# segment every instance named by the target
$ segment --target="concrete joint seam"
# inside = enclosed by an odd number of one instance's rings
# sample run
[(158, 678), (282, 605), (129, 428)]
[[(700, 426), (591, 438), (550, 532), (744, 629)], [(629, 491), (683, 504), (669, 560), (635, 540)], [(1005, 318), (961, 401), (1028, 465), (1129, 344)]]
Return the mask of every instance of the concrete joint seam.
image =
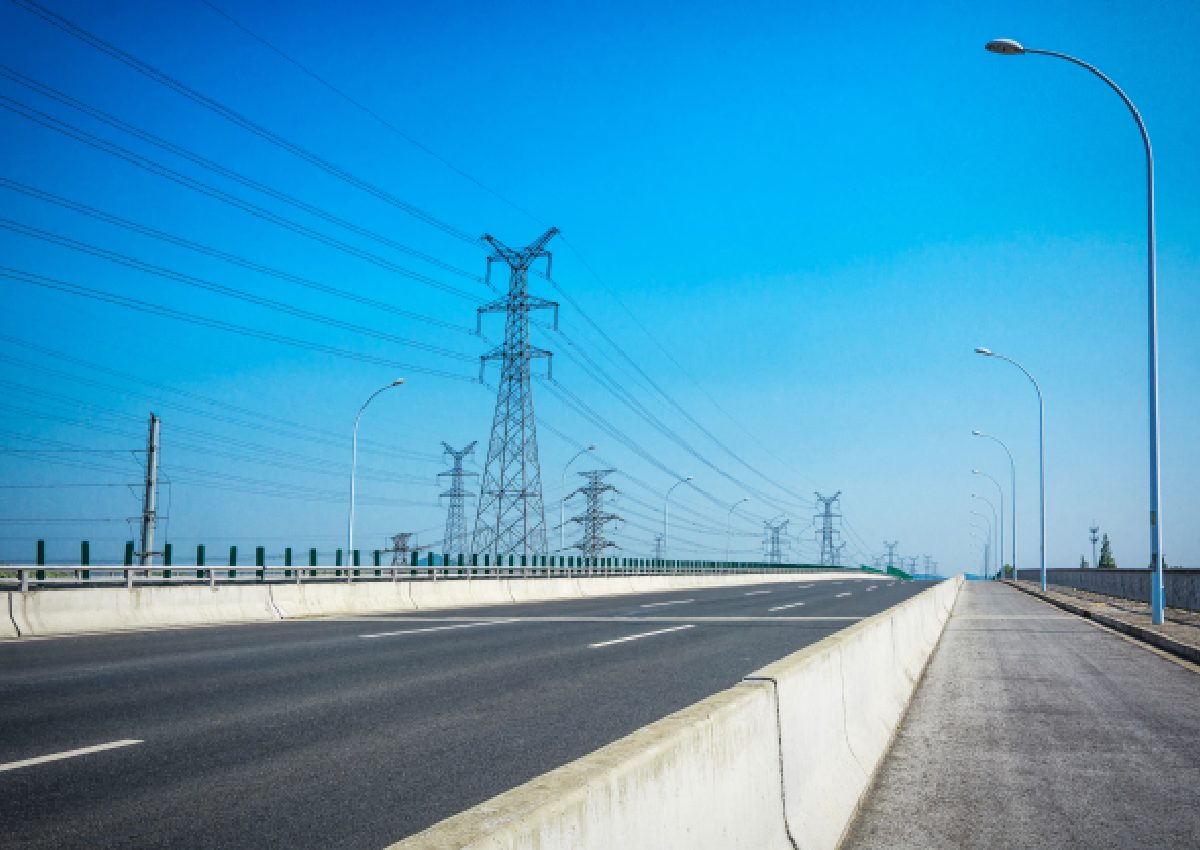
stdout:
[(778, 761), (780, 781), (781, 808), (785, 833), (794, 850), (800, 850), (798, 843), (792, 833), (787, 815), (787, 808), (786, 781), (783, 754), (782, 725), (778, 687), (778, 683), (775, 678), (767, 676), (746, 676), (741, 681), (754, 681), (769, 682), (772, 687), (776, 724)]

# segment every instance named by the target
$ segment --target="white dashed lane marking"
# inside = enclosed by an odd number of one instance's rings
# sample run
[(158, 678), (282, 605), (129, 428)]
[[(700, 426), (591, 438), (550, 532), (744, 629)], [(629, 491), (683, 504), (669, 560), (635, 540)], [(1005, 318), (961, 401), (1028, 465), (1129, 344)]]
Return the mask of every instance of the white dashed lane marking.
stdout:
[(773, 612), (798, 607), (805, 605), (805, 602), (797, 602), (778, 606), (769, 609), (768, 608), (769, 612)]
[(693, 599), (684, 599), (682, 600), (676, 600), (661, 602), (643, 604), (639, 607), (648, 608), (659, 607), (673, 605), (690, 603), (696, 601)]
[(589, 648), (601, 648), (653, 636), (689, 629), (694, 627), (694, 625), (690, 624), (643, 633), (637, 634), (598, 643), (588, 644)]
[(25, 759), (8, 763), (0, 764), (0, 772), (8, 771), (36, 765), (115, 749), (143, 743), (140, 739), (124, 739), (102, 744)]

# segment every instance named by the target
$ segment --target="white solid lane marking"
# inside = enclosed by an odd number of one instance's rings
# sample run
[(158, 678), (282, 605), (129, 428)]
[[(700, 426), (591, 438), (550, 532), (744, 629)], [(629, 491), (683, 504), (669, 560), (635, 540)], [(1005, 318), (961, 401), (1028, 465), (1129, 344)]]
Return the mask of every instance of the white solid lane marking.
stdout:
[(612, 640), (597, 643), (589, 644), (589, 648), (600, 648), (635, 640), (642, 638), (693, 628), (693, 625), (689, 624), (680, 626), (632, 635)]
[(658, 607), (673, 605), (690, 603), (696, 601), (693, 599), (685, 599), (681, 600), (677, 600), (643, 604), (639, 607), (647, 608)]
[(500, 620), (460, 624), (399, 631), (386, 632), (360, 635), (359, 638), (375, 638), (408, 635), (446, 630), (470, 628), (520, 622), (516, 619)]
[(797, 602), (794, 603), (782, 605), (768, 609), (769, 612), (784, 610), (797, 607), (802, 606), (806, 604), (805, 602)]
[(772, 591), (761, 590), (757, 591), (753, 591), (744, 593), (745, 596), (752, 596), (757, 595), (770, 594)]
[(848, 596), (853, 595), (849, 592), (844, 592), (836, 594), (835, 598), (847, 597)]
[(125, 739), (107, 743), (51, 754), (36, 757), (8, 763), (0, 764), (0, 772), (7, 771), (49, 762), (81, 756), (142, 743), (141, 739)]

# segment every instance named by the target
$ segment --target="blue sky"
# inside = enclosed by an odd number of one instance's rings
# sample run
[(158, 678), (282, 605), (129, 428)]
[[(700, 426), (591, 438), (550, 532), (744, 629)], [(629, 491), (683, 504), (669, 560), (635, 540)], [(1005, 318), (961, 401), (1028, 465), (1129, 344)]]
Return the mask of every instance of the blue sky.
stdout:
[[(673, 496), (671, 539), (677, 556), (721, 556), (728, 504), (753, 496), (734, 516), (732, 548), (748, 558), (761, 550), (761, 520), (787, 515), (796, 559), (814, 558), (811, 493), (841, 490), (848, 556), (869, 562), (892, 539), (902, 555), (933, 555), (944, 571), (977, 565), (972, 492), (995, 499), (993, 485), (969, 474), (977, 466), (1008, 487), (1007, 462), (998, 446), (969, 436), (974, 427), (1004, 438), (1018, 461), (1019, 563), (1036, 563), (1036, 397), (1019, 371), (970, 353), (983, 344), (1022, 362), (1040, 379), (1046, 394), (1049, 563), (1075, 566), (1094, 522), (1110, 534), (1121, 566), (1147, 562), (1144, 168), (1137, 130), (1118, 98), (1083, 70), (1046, 57), (992, 57), (981, 45), (999, 35), (1079, 56), (1107, 71), (1140, 106), (1155, 146), (1158, 189), (1164, 550), (1170, 564), (1200, 565), (1199, 364), (1189, 343), (1200, 330), (1200, 165), (1197, 160), (1200, 12), (1193, 3), (692, 4), (683, 15), (672, 4), (471, 4), (213, 2), (387, 121), (390, 130), (315, 82), (199, 0), (98, 5), (57, 0), (46, 8), (469, 238), (487, 232), (515, 246), (556, 225), (554, 284), (535, 277), (533, 291), (564, 302), (559, 333), (541, 327), (535, 341), (555, 352), (555, 385), (535, 383), (548, 524), (555, 526), (563, 463), (591, 441), (615, 475), (625, 553), (648, 554), (672, 473), (697, 477)], [(230, 299), (12, 229), (0, 230), (4, 266), (401, 365), (375, 364), (189, 324), (7, 279), (4, 286), (0, 560), (27, 560), (39, 535), (57, 560), (73, 558), (81, 537), (115, 558), (137, 510), (138, 449), (151, 408), (163, 416), (163, 470), (172, 481), (164, 531), (177, 548), (336, 548), (344, 535), (349, 426), (362, 399), (397, 374), (409, 382), (377, 400), (363, 419), (357, 539), (367, 549), (406, 529), (436, 544), (445, 518), (437, 499), (440, 443), (480, 441), (479, 472), (495, 403), (474, 360), (500, 337), (500, 319), (485, 318), (485, 341), (471, 335), (486, 253), (473, 243), (341, 181), (169, 90), (13, 4), (0, 7), (1, 95), (172, 170), (173, 181), (12, 112), (0, 109), (3, 219), (336, 320), (341, 328)], [(375, 302), (335, 297), (49, 203), (18, 184)], [(14, 81), (17, 73), (178, 147), (166, 150)], [(179, 184), (192, 178), (347, 247), (333, 247)], [(229, 171), (308, 205), (308, 212), (237, 181)], [(600, 427), (563, 399), (568, 393), (608, 426)], [(228, 169), (222, 176), (180, 155), (181, 151)]]

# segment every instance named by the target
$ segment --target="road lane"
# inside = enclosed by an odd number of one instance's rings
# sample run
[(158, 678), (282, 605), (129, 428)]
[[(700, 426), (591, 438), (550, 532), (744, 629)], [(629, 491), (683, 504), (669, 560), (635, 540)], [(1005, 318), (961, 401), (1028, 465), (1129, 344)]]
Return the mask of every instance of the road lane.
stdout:
[[(855, 582), (828, 583), (768, 585), (769, 595), (746, 596), (743, 587), (689, 591), (687, 605), (645, 609), (662, 593), (449, 611), (97, 636), (0, 645), (1, 763), (121, 739), (144, 739), (143, 745), (0, 774), (0, 833), (12, 847), (124, 846), (378, 848), (592, 750), (738, 681), (743, 675), (855, 621), (807, 619), (811, 615), (857, 618), (876, 612), (924, 588), (917, 584), (880, 584), (877, 593), (836, 597)], [(805, 601), (804, 614), (793, 618), (766, 613), (776, 603)], [(591, 645), (684, 625), (692, 628), (595, 649)], [(363, 634), (408, 634), (364, 640)], [(489, 627), (448, 628), (486, 622)]]

